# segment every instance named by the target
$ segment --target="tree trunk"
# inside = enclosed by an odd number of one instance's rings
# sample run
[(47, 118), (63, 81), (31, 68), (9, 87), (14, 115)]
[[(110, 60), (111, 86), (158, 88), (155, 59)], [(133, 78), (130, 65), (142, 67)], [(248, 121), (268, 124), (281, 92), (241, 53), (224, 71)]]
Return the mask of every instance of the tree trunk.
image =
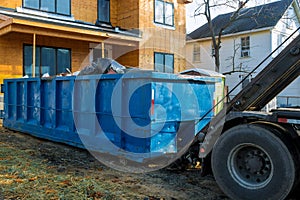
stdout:
[(215, 62), (215, 71), (218, 72), (220, 71), (220, 59), (219, 48), (217, 48), (219, 47), (215, 48), (215, 56), (214, 54)]

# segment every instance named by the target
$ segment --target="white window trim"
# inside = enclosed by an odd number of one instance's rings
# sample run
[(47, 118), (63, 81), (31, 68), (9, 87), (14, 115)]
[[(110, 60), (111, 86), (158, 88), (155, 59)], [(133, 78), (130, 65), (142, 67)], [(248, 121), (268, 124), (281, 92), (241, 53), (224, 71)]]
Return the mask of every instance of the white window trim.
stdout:
[[(154, 12), (154, 16), (153, 23), (157, 26), (173, 30), (175, 30), (175, 12), (174, 3), (165, 1), (166, 0), (158, 0), (159, 1), (163, 2), (163, 3), (165, 7), (165, 3), (173, 4), (172, 5), (172, 9), (173, 7), (172, 14), (172, 20), (173, 24), (172, 25), (164, 23), (158, 22), (156, 20), (156, 2), (157, 0), (155, 0), (154, 1), (154, 8), (153, 6)], [(162, 16), (164, 20), (165, 15), (163, 13), (163, 16)], [(165, 12), (165, 10), (162, 11)]]
[[(241, 37), (241, 56), (240, 54), (241, 58), (249, 58), (250, 56), (250, 36), (247, 36), (243, 37)], [(249, 38), (249, 44), (248, 49), (243, 50), (243, 46), (242, 41), (243, 38), (245, 38), (243, 39)]]

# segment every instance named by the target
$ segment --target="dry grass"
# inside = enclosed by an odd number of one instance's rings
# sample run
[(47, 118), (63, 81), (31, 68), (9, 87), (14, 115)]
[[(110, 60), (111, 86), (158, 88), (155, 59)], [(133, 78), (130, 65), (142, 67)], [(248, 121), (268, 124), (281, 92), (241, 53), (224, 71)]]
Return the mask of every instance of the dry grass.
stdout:
[(212, 177), (202, 178), (193, 173), (185, 172), (173, 172), (165, 170), (143, 174), (128, 174), (113, 170), (103, 165), (93, 158), (87, 151), (31, 137), (31, 136), (13, 132), (0, 127), (0, 200), (2, 195), (5, 199), (31, 199), (35, 200), (46, 199), (76, 200), (79, 199), (140, 199), (144, 200), (177, 199), (215, 199), (224, 199), (224, 196), (217, 186)]
[[(5, 199), (122, 199), (126, 192), (126, 198), (140, 198), (140, 195), (129, 191), (127, 187), (120, 184), (115, 184), (119, 181), (117, 176), (108, 176), (109, 178), (104, 177), (102, 172), (105, 167), (87, 155), (88, 153), (82, 150), (72, 151), (75, 149), (56, 144), (52, 144), (48, 142), (35, 140), (35, 145), (32, 149), (32, 141), (26, 145), (26, 139), (22, 136), (11, 135), (7, 139), (12, 141), (0, 142), (0, 178), (1, 192)], [(24, 143), (20, 145), (16, 143), (16, 139)], [(27, 136), (27, 139), (35, 139)], [(78, 159), (74, 158), (78, 155)], [(25, 145), (28, 148), (24, 149)]]
[[(109, 199), (122, 198), (122, 192), (116, 192), (122, 190), (122, 185), (111, 184), (99, 177), (82, 176), (75, 174), (77, 172), (61, 173), (54, 167), (47, 165), (48, 160), (34, 160), (31, 155), (33, 153), (31, 150), (21, 151), (20, 150), (2, 143), (0, 150), (0, 173), (1, 171), (0, 179), (1, 191), (7, 199)], [(137, 197), (134, 193), (131, 198)]]

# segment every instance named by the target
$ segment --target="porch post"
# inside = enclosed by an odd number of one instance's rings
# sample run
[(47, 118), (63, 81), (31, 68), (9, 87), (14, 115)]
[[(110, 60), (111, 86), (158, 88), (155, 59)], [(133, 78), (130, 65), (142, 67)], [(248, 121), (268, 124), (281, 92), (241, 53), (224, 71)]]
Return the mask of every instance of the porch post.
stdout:
[(101, 57), (104, 58), (105, 58), (105, 46), (104, 42), (101, 43), (102, 47), (101, 45), (102, 53)]
[(35, 77), (35, 73), (36, 59), (36, 35), (34, 32), (33, 37), (33, 54), (32, 52), (33, 57), (32, 70), (32, 76)]

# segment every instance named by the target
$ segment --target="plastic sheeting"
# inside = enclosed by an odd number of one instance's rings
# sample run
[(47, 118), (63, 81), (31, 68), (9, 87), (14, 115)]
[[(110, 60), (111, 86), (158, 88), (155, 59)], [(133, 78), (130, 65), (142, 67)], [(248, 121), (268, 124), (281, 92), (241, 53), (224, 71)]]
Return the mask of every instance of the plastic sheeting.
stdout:
[(122, 65), (115, 61), (115, 60), (107, 58), (100, 58), (102, 59), (98, 59), (96, 62), (92, 62), (91, 65), (89, 65), (85, 67), (80, 71), (79, 75), (84, 75), (103, 74), (121, 74), (125, 73), (126, 68)]

